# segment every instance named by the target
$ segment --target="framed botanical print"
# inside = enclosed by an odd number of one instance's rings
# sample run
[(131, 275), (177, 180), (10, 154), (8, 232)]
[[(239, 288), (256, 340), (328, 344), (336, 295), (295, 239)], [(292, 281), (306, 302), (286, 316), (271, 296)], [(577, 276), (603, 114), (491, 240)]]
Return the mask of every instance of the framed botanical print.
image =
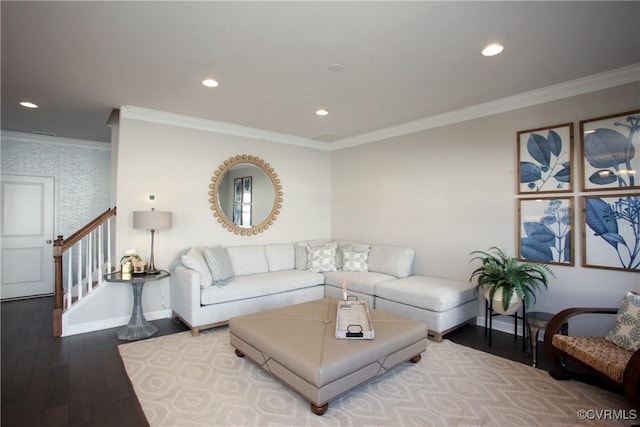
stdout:
[(622, 190), (640, 188), (640, 110), (581, 121), (580, 126), (581, 148), (581, 167), (583, 172), (582, 187), (583, 191), (612, 190)]
[(572, 192), (573, 128), (572, 122), (543, 128), (521, 131), (517, 133), (518, 168), (518, 194), (554, 192)]
[(628, 193), (626, 194), (607, 194), (582, 197), (582, 220), (583, 224), (582, 245), (582, 263), (584, 267), (589, 267), (640, 272), (640, 193)]
[(518, 259), (525, 261), (531, 261), (541, 263), (556, 264), (574, 266), (573, 225), (573, 197), (559, 197), (551, 198), (518, 199)]
[(234, 195), (233, 216), (232, 220), (233, 224), (242, 227), (252, 227), (252, 176), (235, 178), (234, 179)]

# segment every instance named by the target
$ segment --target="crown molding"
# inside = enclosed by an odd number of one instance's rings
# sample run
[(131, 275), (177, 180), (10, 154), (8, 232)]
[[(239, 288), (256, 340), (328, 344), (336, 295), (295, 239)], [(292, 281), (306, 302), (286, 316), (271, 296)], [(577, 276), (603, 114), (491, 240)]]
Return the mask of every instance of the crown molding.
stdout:
[(604, 72), (535, 90), (512, 96), (445, 113), (363, 134), (336, 142), (331, 145), (332, 150), (337, 150), (409, 134), (479, 118), (554, 101), (622, 85), (640, 81), (640, 63)]
[(292, 145), (324, 151), (333, 151), (387, 139), (497, 114), (567, 98), (622, 85), (640, 81), (640, 63), (631, 65), (531, 91), (440, 114), (344, 139), (331, 143), (319, 143), (315, 140), (223, 122), (164, 112), (130, 105), (121, 107), (120, 112), (121, 117), (167, 125), (196, 129), (231, 135)]
[(2, 141), (22, 143), (32, 143), (45, 144), (76, 147), (81, 148), (91, 148), (101, 150), (110, 151), (112, 147), (110, 143), (96, 141), (59, 137), (10, 131), (1, 130), (0, 133), (0, 137)]
[(305, 138), (274, 132), (223, 122), (164, 112), (135, 106), (128, 105), (120, 108), (120, 117), (162, 124), (208, 131), (225, 134), (298, 146), (320, 150), (329, 151), (331, 147), (318, 146), (318, 142)]

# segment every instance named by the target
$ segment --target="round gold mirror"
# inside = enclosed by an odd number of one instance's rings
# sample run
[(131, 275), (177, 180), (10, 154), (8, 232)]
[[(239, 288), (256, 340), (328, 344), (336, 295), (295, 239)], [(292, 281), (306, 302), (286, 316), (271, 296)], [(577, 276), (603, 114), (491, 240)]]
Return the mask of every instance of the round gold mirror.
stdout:
[(229, 231), (242, 235), (255, 235), (269, 228), (280, 213), (282, 202), (282, 187), (277, 174), (272, 167), (257, 156), (249, 155), (237, 155), (226, 160), (218, 168), (211, 179), (209, 199), (213, 213), (219, 223)]

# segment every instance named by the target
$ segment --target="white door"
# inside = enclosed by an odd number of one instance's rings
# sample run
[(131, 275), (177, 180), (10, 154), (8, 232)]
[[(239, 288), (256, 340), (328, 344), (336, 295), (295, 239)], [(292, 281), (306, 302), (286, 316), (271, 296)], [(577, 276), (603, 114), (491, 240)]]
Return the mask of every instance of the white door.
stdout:
[(9, 175), (1, 175), (0, 210), (2, 217), (0, 221), (2, 243), (0, 275), (1, 279), (0, 298), (4, 299), (49, 294), (54, 292), (53, 248), (54, 220), (54, 181), (52, 177), (44, 177)]

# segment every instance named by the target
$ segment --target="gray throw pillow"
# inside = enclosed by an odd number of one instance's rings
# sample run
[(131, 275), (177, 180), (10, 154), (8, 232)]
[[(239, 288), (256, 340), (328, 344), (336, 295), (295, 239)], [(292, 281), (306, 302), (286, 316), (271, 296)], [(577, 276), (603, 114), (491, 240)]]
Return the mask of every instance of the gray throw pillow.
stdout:
[(300, 270), (308, 270), (308, 251), (307, 246), (303, 246), (299, 244), (294, 244), (295, 269)]
[(205, 248), (203, 255), (211, 273), (212, 279), (212, 284), (216, 286), (222, 286), (226, 285), (232, 281), (234, 277), (234, 274), (230, 258), (225, 248), (220, 246), (209, 248)]

